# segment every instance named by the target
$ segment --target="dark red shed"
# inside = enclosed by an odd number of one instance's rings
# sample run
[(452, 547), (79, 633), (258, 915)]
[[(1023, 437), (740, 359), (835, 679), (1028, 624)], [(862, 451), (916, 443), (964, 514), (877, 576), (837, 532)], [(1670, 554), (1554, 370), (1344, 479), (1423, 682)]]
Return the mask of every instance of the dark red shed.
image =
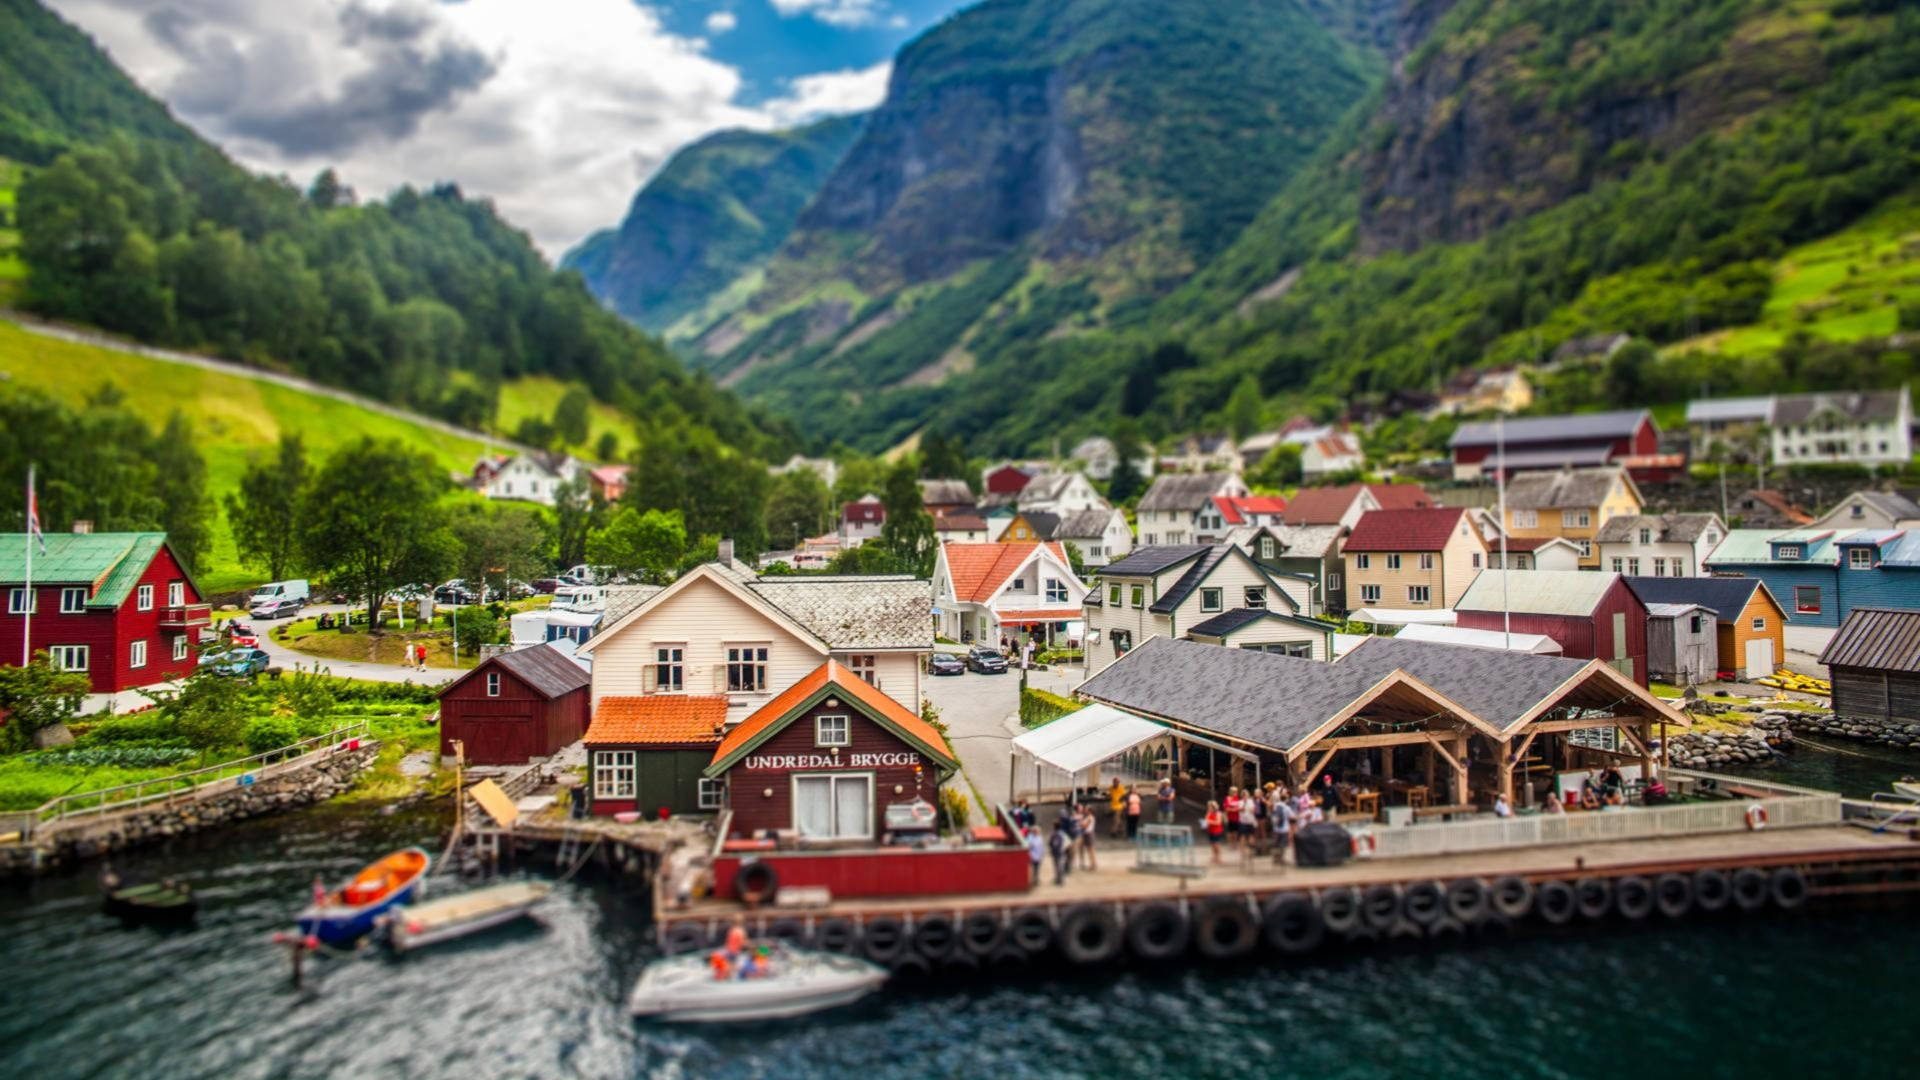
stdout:
[(590, 678), (586, 670), (552, 646), (541, 645), (492, 657), (440, 691), (441, 755), (451, 755), (453, 740), (463, 741), (467, 763), (486, 765), (524, 764), (535, 757), (548, 757), (585, 735), (590, 713)]
[(1565, 658), (1601, 659), (1644, 686), (1648, 683), (1647, 609), (1621, 575), (1591, 571), (1482, 571), (1456, 606), (1457, 625), (1462, 628), (1545, 635), (1560, 645)]

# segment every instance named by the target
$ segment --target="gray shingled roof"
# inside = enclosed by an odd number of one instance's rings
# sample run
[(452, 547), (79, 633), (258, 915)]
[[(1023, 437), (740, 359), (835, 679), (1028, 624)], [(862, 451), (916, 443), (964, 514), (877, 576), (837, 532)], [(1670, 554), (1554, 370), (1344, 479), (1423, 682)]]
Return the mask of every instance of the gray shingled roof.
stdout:
[(1505, 608), (1514, 612), (1541, 615), (1591, 616), (1621, 575), (1596, 571), (1529, 570), (1524, 572), (1482, 573), (1475, 577), (1454, 607), (1460, 612), (1499, 612)]
[(1633, 542), (1642, 528), (1651, 529), (1653, 541), (1663, 543), (1691, 543), (1697, 540), (1711, 527), (1723, 535), (1727, 531), (1716, 515), (1709, 513), (1683, 513), (1660, 515), (1619, 515), (1607, 520), (1596, 533), (1596, 540), (1605, 543)]
[(1920, 517), (1920, 504), (1897, 492), (1870, 491), (1858, 491), (1852, 496), (1870, 504), (1889, 516), (1897, 520)]
[(1061, 520), (1060, 515), (1050, 512), (1028, 510), (1020, 512), (1020, 517), (1024, 519), (1033, 531), (1038, 541), (1050, 541), (1058, 538), (1057, 533)]
[(1290, 610), (1296, 609), (1295, 603), (1271, 578), (1263, 568), (1242, 550), (1227, 543), (1214, 545), (1150, 606), (1150, 611), (1163, 614), (1173, 611), (1223, 563), (1234, 558), (1245, 559), (1271, 588), (1268, 600), (1276, 605), (1284, 604)]
[(934, 601), (931, 581), (905, 576), (843, 576), (781, 575), (749, 579), (745, 585), (836, 649), (896, 649), (931, 648), (933, 635), (931, 615)]
[(623, 586), (609, 586), (604, 589), (605, 599), (604, 615), (601, 625), (608, 628), (635, 608), (663, 590), (664, 586), (652, 585), (627, 585)]
[(1549, 509), (1598, 507), (1612, 486), (1625, 472), (1616, 467), (1521, 473), (1509, 480), (1506, 486), (1506, 505), (1511, 509)]
[(1450, 446), (1493, 446), (1503, 440), (1509, 448), (1536, 442), (1570, 442), (1630, 437), (1638, 428), (1641, 421), (1649, 415), (1646, 410), (1620, 410), (1608, 412), (1504, 420), (1504, 432), (1497, 432), (1494, 422), (1479, 421), (1460, 425), (1450, 442)]
[(1899, 417), (1901, 400), (1905, 392), (1900, 390), (1795, 394), (1778, 395), (1774, 402), (1772, 424), (1776, 427), (1803, 423), (1823, 409), (1831, 408), (1856, 421), (1869, 422), (1894, 420)]
[(456, 687), (475, 677), (492, 663), (502, 667), (549, 701), (590, 685), (592, 679), (585, 669), (549, 644), (539, 645), (502, 654), (482, 663), (441, 690), (438, 695), (443, 698)]
[(1127, 555), (1095, 570), (1095, 576), (1154, 576), (1210, 551), (1210, 545), (1184, 544), (1180, 545), (1158, 545), (1135, 548)]
[(1228, 473), (1198, 473), (1194, 474), (1164, 474), (1156, 478), (1137, 505), (1138, 511), (1197, 511), (1206, 505), (1230, 478)]
[(954, 479), (925, 479), (918, 481), (923, 503), (930, 506), (937, 505), (971, 505), (974, 501), (974, 495), (964, 480)]
[(1920, 611), (1899, 609), (1858, 607), (1854, 609), (1832, 638), (1819, 658), (1822, 665), (1909, 673), (1920, 672)]
[(1750, 577), (1662, 577), (1635, 576), (1626, 578), (1628, 586), (1644, 604), (1698, 604), (1714, 611), (1725, 621), (1738, 620), (1756, 590), (1763, 587), (1761, 579)]
[(1332, 666), (1336, 669), (1350, 669), (1360, 673), (1360, 681), (1377, 681), (1396, 669), (1405, 671), (1497, 728), (1506, 729), (1585, 668), (1590, 661), (1543, 655), (1382, 637), (1368, 637)]
[(1017, 493), (1017, 502), (1022, 505), (1034, 502), (1048, 501), (1060, 497), (1072, 483), (1077, 474), (1073, 473), (1046, 473), (1034, 477), (1030, 482)]
[(1052, 539), (1102, 539), (1114, 512), (1110, 509), (1092, 508), (1071, 514), (1062, 519), (1052, 534)]
[(1329, 634), (1336, 628), (1332, 625), (1270, 609), (1257, 609), (1240, 607), (1228, 610), (1193, 626), (1187, 632), (1187, 636), (1223, 637), (1256, 622), (1271, 619)]

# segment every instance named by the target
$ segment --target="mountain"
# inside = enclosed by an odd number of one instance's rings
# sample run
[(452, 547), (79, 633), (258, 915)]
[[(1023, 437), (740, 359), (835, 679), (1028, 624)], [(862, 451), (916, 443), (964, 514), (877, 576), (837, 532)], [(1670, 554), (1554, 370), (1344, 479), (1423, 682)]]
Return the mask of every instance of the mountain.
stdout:
[(125, 77), (92, 42), (34, 0), (0, 0), (0, 157), (35, 165), (47, 164), (65, 150), (120, 134), (160, 140), (180, 146), (205, 145), (188, 129), (176, 122), (167, 110)]
[(804, 206), (811, 200), (861, 130), (864, 115), (829, 118), (794, 130), (778, 132), (722, 131), (681, 149), (635, 197), (620, 227), (594, 233), (563, 257), (561, 267), (579, 271), (591, 291), (621, 315), (652, 332), (666, 332), (680, 319), (695, 314), (717, 293), (764, 262), (787, 238)]

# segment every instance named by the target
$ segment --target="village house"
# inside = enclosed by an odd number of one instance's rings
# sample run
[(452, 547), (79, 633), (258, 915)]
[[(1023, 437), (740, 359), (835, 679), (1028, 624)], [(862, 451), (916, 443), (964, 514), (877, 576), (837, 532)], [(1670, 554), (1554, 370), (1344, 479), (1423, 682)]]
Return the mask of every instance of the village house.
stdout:
[(784, 464), (777, 466), (769, 466), (768, 472), (773, 475), (782, 475), (803, 469), (814, 473), (828, 491), (832, 491), (839, 479), (840, 471), (838, 463), (829, 458), (809, 458), (799, 454), (794, 454)]
[(1824, 514), (1808, 523), (1807, 527), (1817, 529), (1870, 529), (1885, 530), (1920, 525), (1920, 507), (1913, 500), (1898, 492), (1858, 491), (1847, 496)]
[(1463, 508), (1435, 508), (1406, 510), (1375, 510), (1362, 515), (1343, 545), (1348, 601), (1359, 608), (1391, 610), (1442, 610), (1452, 607), (1487, 563), (1487, 547), (1469, 512)]
[(578, 478), (586, 469), (578, 460), (563, 452), (536, 451), (516, 455), (488, 473), (477, 488), (481, 494), (491, 499), (528, 501), (547, 506), (555, 505), (559, 487)]
[(1911, 433), (1913, 418), (1909, 389), (1903, 386), (1896, 390), (1856, 392), (1832, 392), (1780, 395), (1775, 398), (1768, 428), (1773, 461), (1778, 465), (1795, 466), (1811, 464), (1906, 465), (1914, 454)]
[(1614, 516), (1640, 514), (1644, 504), (1638, 488), (1622, 467), (1600, 467), (1523, 473), (1508, 482), (1505, 497), (1506, 521), (1501, 524), (1511, 537), (1561, 537), (1574, 543), (1580, 550), (1582, 568), (1597, 569), (1603, 564), (1595, 542), (1600, 528)]
[(1084, 565), (1091, 567), (1102, 566), (1129, 553), (1133, 548), (1133, 536), (1123, 511), (1109, 507), (1084, 510), (1062, 518), (1051, 537), (1064, 545), (1071, 544), (1079, 551)]
[(1648, 668), (1650, 676), (1682, 687), (1716, 681), (1719, 663), (1716, 613), (1698, 603), (1652, 603), (1646, 605), (1648, 616)]
[(1660, 515), (1623, 514), (1606, 519), (1596, 534), (1601, 567), (1627, 576), (1682, 577), (1705, 574), (1705, 560), (1728, 531), (1716, 513), (1683, 513)]
[(1812, 524), (1813, 515), (1794, 503), (1784, 492), (1768, 489), (1749, 489), (1734, 498), (1730, 503), (1731, 525), (1746, 528), (1783, 530)]
[(673, 694), (607, 698), (596, 712), (583, 740), (590, 771), (586, 792), (593, 814), (603, 816), (632, 811), (656, 819), (664, 808), (668, 816), (714, 814), (723, 808), (723, 781), (704, 776), (727, 727), (729, 701), (725, 695)]
[(976, 501), (972, 491), (963, 479), (921, 479), (918, 484), (923, 506), (928, 513), (938, 517), (943, 513), (970, 512), (975, 509)]
[(982, 488), (976, 502), (977, 506), (1011, 505), (1014, 497), (1028, 485), (1034, 477), (1046, 471), (1050, 467), (1045, 462), (1017, 462), (1007, 461), (986, 467), (982, 473)]
[(1159, 458), (1158, 466), (1161, 471), (1178, 473), (1239, 472), (1243, 465), (1238, 446), (1230, 434), (1198, 434), (1180, 440), (1164, 451)]
[(939, 542), (985, 543), (989, 541), (987, 520), (978, 513), (971, 510), (947, 510), (933, 514), (935, 535)]
[(1314, 659), (1328, 659), (1331, 639), (1318, 636), (1332, 628), (1304, 617), (1312, 601), (1307, 581), (1273, 574), (1260, 566), (1244, 550), (1227, 544), (1189, 544), (1143, 547), (1099, 570), (1084, 601), (1087, 623), (1086, 662), (1089, 673), (1096, 672), (1151, 636), (1178, 637), (1211, 622), (1209, 638), (1233, 638), (1254, 621), (1249, 615), (1215, 623), (1216, 618), (1244, 610), (1276, 613), (1278, 622), (1258, 624), (1259, 643), (1300, 642)]
[(1581, 568), (1580, 549), (1574, 542), (1557, 537), (1509, 537), (1502, 541), (1497, 528), (1489, 523), (1490, 527), (1483, 530), (1483, 535), (1488, 537), (1488, 569), (1500, 569), (1509, 565), (1512, 570), (1577, 570)]
[(1017, 493), (1014, 503), (1017, 510), (1045, 512), (1062, 517), (1088, 509), (1105, 508), (1110, 506), (1094, 487), (1085, 474), (1077, 472), (1060, 472), (1037, 475)]
[(1363, 514), (1373, 510), (1421, 509), (1437, 506), (1437, 502), (1418, 484), (1354, 484), (1332, 487), (1301, 487), (1282, 511), (1281, 523), (1288, 525), (1338, 525), (1351, 529)]
[(1215, 496), (1243, 496), (1249, 493), (1239, 474), (1230, 472), (1171, 473), (1158, 476), (1136, 505), (1137, 531), (1140, 543), (1145, 546), (1175, 545), (1199, 541), (1203, 533), (1201, 515), (1208, 515), (1209, 520), (1219, 518), (1217, 530), (1209, 530), (1214, 537), (1224, 536), (1226, 525), (1213, 501)]
[(1631, 457), (1658, 455), (1660, 434), (1647, 410), (1621, 411), (1515, 419), (1502, 422), (1479, 421), (1462, 424), (1451, 438), (1454, 479), (1473, 482), (1498, 469), (1509, 475), (1534, 470), (1558, 470), (1607, 466)]
[(1110, 479), (1118, 467), (1118, 452), (1114, 443), (1104, 436), (1094, 436), (1082, 440), (1073, 447), (1069, 455), (1070, 459), (1079, 463), (1088, 476), (1103, 481)]
[(619, 502), (627, 488), (631, 466), (622, 464), (599, 466), (588, 470), (589, 496), (601, 502), (610, 504)]
[(1309, 615), (1344, 614), (1348, 609), (1344, 584), (1345, 565), (1340, 546), (1349, 530), (1339, 525), (1300, 526), (1264, 525), (1232, 529), (1224, 541), (1245, 551), (1270, 572), (1306, 580), (1311, 586), (1310, 603), (1302, 610)]
[(1771, 418), (1774, 402), (1771, 396), (1692, 400), (1688, 403), (1685, 416), (1691, 448), (1696, 457), (1724, 460), (1751, 455), (1763, 448), (1762, 431)]
[(172, 550), (163, 532), (45, 534), (43, 552), (36, 541), (32, 559), (32, 587), (26, 586), (27, 535), (0, 533), (0, 588), (6, 595), (5, 615), (0, 620), (0, 664), (18, 666), (25, 643), (36, 653), (45, 652), (56, 669), (87, 674), (93, 693), (108, 694), (186, 677), (196, 669), (198, 651), (196, 633), (211, 622), (210, 605)]
[(1840, 718), (1920, 725), (1920, 609), (1860, 607), (1851, 612), (1818, 659), (1831, 674), (1833, 713)]
[(1787, 616), (1776, 597), (1760, 579), (1752, 577), (1700, 576), (1685, 578), (1656, 578), (1628, 577), (1628, 585), (1651, 611), (1655, 605), (1696, 605), (1714, 612), (1716, 670), (1728, 672), (1735, 680), (1748, 681), (1774, 673), (1786, 654), (1785, 639)]
[(1088, 588), (1073, 574), (1069, 559), (1059, 542), (1028, 543), (943, 544), (939, 550), (931, 582), (939, 634), (954, 641), (995, 645), (1019, 635), (1048, 643), (1081, 637), (1084, 615), (1081, 605)]
[(1535, 571), (1523, 574), (1484, 574), (1473, 583), (1455, 606), (1457, 626), (1468, 629), (1501, 630), (1544, 635), (1559, 643), (1564, 657), (1602, 660), (1642, 686), (1647, 685), (1647, 608), (1620, 575), (1582, 571)]
[(1016, 510), (996, 539), (1001, 543), (1036, 543), (1054, 539), (1054, 534), (1060, 522), (1059, 514), (1041, 511), (1020, 511)]
[(552, 756), (585, 734), (590, 713), (590, 675), (560, 650), (544, 643), (491, 656), (438, 691), (441, 758), (452, 758), (454, 742), (460, 741), (466, 763), (477, 765), (517, 765)]
[(1788, 650), (1816, 654), (1826, 647), (1834, 632), (1856, 608), (1920, 608), (1920, 532), (1907, 529), (1836, 530), (1813, 527), (1776, 533), (1761, 530), (1732, 530), (1707, 561), (1712, 573), (1759, 578), (1786, 610), (1785, 646)]
[(1460, 372), (1447, 382), (1431, 412), (1433, 416), (1493, 413), (1513, 414), (1531, 407), (1534, 399), (1533, 388), (1524, 371), (1513, 367), (1487, 369), (1473, 369)]
[(1237, 496), (1217, 495), (1212, 499), (1215, 518), (1204, 523), (1209, 531), (1278, 525), (1282, 522), (1287, 503), (1284, 497), (1277, 495), (1249, 495)]
[(1359, 436), (1351, 431), (1335, 430), (1302, 446), (1301, 461), (1302, 476), (1309, 482), (1321, 477), (1357, 471), (1363, 468), (1366, 460)]
[(857, 500), (843, 504), (838, 530), (838, 538), (843, 549), (862, 546), (869, 541), (879, 539), (885, 520), (885, 508), (878, 496), (870, 493)]

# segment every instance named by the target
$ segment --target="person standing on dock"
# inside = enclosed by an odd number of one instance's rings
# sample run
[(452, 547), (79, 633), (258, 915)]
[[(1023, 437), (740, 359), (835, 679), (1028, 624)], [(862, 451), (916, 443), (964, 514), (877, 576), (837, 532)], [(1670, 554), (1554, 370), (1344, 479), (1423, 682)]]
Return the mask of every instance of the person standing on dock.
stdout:
[(1238, 787), (1230, 787), (1224, 801), (1220, 806), (1223, 816), (1222, 822), (1228, 844), (1237, 851), (1240, 845), (1239, 817), (1242, 806), (1242, 796)]
[(1077, 812), (1077, 833), (1076, 844), (1081, 868), (1089, 871), (1097, 869), (1095, 850), (1095, 840), (1097, 829), (1095, 814), (1091, 802), (1080, 806)]
[(1110, 834), (1113, 838), (1120, 838), (1123, 834), (1124, 824), (1123, 820), (1127, 803), (1127, 788), (1118, 776), (1115, 776), (1108, 791), (1109, 806), (1111, 811)]
[(1143, 801), (1137, 790), (1128, 789), (1126, 805), (1126, 838), (1131, 842), (1136, 842), (1143, 813)]
[(1063, 885), (1071, 866), (1074, 839), (1071, 834), (1072, 826), (1064, 812), (1056, 821), (1049, 839), (1049, 847), (1054, 860), (1056, 886)]
[(1176, 791), (1170, 778), (1163, 778), (1156, 793), (1158, 807), (1158, 822), (1164, 825), (1173, 823), (1176, 797)]
[(1276, 867), (1285, 865), (1289, 860), (1291, 849), (1291, 839), (1297, 817), (1297, 813), (1285, 789), (1281, 788), (1275, 793), (1269, 811), (1269, 820), (1275, 847), (1274, 859)]
[(1225, 832), (1224, 821), (1218, 801), (1209, 800), (1203, 820), (1204, 827), (1212, 852), (1212, 863), (1219, 864), (1223, 861), (1220, 847), (1222, 838)]
[(1040, 872), (1046, 856), (1045, 842), (1037, 829), (1029, 823), (1025, 833), (1027, 846), (1031, 867), (1031, 885), (1037, 887), (1040, 879)]

